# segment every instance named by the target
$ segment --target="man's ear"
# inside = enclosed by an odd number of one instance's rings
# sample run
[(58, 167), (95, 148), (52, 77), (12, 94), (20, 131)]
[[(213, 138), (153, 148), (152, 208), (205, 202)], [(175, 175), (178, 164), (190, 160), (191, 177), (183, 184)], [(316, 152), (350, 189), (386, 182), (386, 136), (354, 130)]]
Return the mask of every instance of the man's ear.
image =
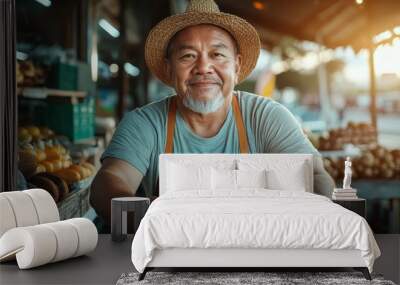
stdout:
[(238, 82), (239, 75), (241, 70), (242, 60), (242, 56), (239, 54), (236, 55), (235, 66), (235, 73), (236, 77), (235, 82), (236, 80), (235, 84), (239, 83)]

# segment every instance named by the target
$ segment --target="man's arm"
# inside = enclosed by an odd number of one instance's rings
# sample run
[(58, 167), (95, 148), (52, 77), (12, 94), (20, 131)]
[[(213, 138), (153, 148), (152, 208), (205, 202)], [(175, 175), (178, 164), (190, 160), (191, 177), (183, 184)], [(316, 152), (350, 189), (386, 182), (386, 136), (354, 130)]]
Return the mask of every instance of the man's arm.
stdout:
[(256, 104), (258, 112), (255, 118), (253, 128), (256, 132), (255, 138), (260, 140), (260, 152), (267, 153), (308, 153), (313, 154), (314, 176), (314, 193), (323, 195), (330, 198), (335, 184), (333, 180), (324, 168), (322, 159), (314, 147), (303, 132), (299, 123), (290, 111), (281, 104), (256, 96), (259, 106)]
[(108, 157), (104, 160), (100, 169), (95, 177), (91, 187), (90, 202), (96, 212), (104, 221), (107, 225), (111, 223), (111, 199), (115, 197), (119, 197), (134, 196), (142, 180), (143, 176), (137, 169), (126, 162), (120, 159)]
[(314, 193), (322, 195), (327, 197), (330, 198), (332, 197), (332, 193), (335, 186), (335, 182), (324, 168), (322, 158), (319, 156), (315, 155), (313, 156), (314, 178)]

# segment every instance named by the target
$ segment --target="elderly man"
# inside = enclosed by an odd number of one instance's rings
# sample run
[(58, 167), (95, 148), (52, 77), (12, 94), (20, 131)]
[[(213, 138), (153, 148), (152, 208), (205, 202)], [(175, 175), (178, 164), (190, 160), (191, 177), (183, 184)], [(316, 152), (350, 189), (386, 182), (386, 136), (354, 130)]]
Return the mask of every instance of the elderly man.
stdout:
[(215, 3), (211, 1), (192, 1), (185, 13), (175, 15), (163, 20), (151, 31), (146, 42), (146, 61), (151, 71), (162, 81), (175, 89), (176, 95), (134, 110), (126, 115), (119, 125), (110, 144), (102, 157), (102, 166), (92, 185), (91, 201), (98, 214), (109, 221), (110, 215), (110, 201), (112, 197), (135, 195), (141, 181), (148, 197), (157, 196), (158, 166), (158, 156), (163, 153), (314, 153), (314, 192), (328, 196), (335, 185), (325, 170), (318, 152), (304, 135), (299, 125), (286, 108), (272, 100), (244, 92), (234, 91), (235, 85), (246, 78), (255, 66), (260, 48), (259, 38), (254, 28), (244, 20), (236, 16), (219, 12)]

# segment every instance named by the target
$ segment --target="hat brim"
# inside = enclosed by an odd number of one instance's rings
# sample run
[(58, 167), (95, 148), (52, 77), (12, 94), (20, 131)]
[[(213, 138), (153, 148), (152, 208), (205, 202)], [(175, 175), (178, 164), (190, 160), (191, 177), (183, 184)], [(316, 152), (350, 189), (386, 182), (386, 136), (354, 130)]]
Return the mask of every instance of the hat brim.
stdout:
[(145, 57), (146, 63), (151, 72), (160, 80), (168, 86), (173, 86), (165, 69), (165, 53), (169, 42), (174, 35), (181, 30), (187, 27), (202, 24), (211, 24), (222, 28), (229, 32), (237, 42), (239, 53), (242, 57), (241, 69), (238, 78), (238, 82), (242, 81), (249, 75), (256, 65), (260, 50), (260, 40), (256, 30), (253, 26), (243, 19), (234, 15), (223, 13), (195, 12), (188, 12), (171, 16), (163, 20), (154, 27), (150, 32), (147, 38), (145, 46)]

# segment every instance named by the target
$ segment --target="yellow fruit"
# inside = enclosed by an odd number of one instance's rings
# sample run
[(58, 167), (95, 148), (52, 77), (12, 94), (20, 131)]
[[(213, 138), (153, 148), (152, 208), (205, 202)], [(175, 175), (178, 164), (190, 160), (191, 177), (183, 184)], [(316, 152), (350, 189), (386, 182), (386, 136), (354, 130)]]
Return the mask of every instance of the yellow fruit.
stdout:
[(32, 141), (32, 136), (28, 131), (26, 128), (19, 128), (18, 131), (18, 140), (21, 142), (28, 143)]
[(47, 156), (45, 152), (44, 151), (40, 149), (36, 149), (35, 152), (36, 160), (39, 162), (46, 160)]
[(81, 164), (82, 166), (91, 170), (91, 174), (95, 172), (95, 166), (90, 163), (86, 162), (82, 162)]
[(85, 174), (85, 178), (90, 176), (91, 174), (91, 170), (85, 167), (81, 166), (81, 167), (83, 170)]
[(35, 126), (31, 126), (26, 128), (30, 135), (35, 139), (40, 138), (41, 135), (40, 132), (39, 128)]
[(38, 164), (36, 170), (36, 174), (39, 173), (46, 172), (46, 167), (42, 164)]
[(34, 150), (29, 148), (21, 150), (20, 150), (18, 154), (19, 154), (19, 160), (22, 161), (31, 161), (35, 162), (36, 160), (36, 155)]
[(80, 175), (82, 179), (85, 178), (86, 178), (87, 171), (86, 173), (85, 168), (75, 164), (76, 165), (72, 165), (68, 168), (71, 169), (72, 169), (78, 172), (79, 172)]
[(47, 156), (47, 159), (50, 160), (61, 160), (62, 156), (58, 151), (53, 148), (50, 148), (46, 147), (45, 152)]
[(57, 171), (62, 169), (63, 168), (63, 164), (61, 160), (57, 159), (53, 160), (51, 160), (52, 163), (54, 167), (54, 171)]
[(55, 145), (54, 147), (56, 151), (60, 154), (64, 155), (66, 154), (66, 150), (63, 146), (58, 144), (59, 145)]
[(27, 129), (23, 127), (19, 127), (21, 128), (18, 128), (18, 135), (29, 135), (29, 133)]
[(44, 166), (47, 172), (52, 172), (54, 171), (54, 167), (52, 162), (48, 161), (42, 161), (40, 164)]
[(53, 136), (54, 136), (54, 132), (50, 129), (46, 127), (43, 127), (39, 128), (41, 135), (45, 138), (49, 138)]
[(63, 167), (61, 168), (69, 168), (72, 164), (73, 163), (69, 160), (64, 160), (62, 161)]
[(55, 173), (55, 174), (63, 179), (69, 184), (76, 182), (82, 179), (78, 171), (71, 169), (63, 169), (56, 172)]

